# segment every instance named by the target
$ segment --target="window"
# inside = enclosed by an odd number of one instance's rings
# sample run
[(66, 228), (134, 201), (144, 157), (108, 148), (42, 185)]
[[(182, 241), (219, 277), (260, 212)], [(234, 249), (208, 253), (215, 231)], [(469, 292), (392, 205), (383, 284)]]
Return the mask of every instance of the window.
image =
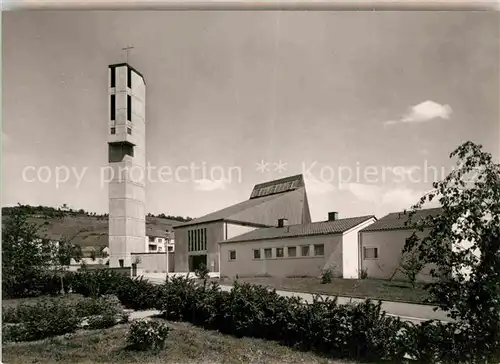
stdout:
[(150, 243), (149, 248), (149, 250), (152, 251), (156, 251), (157, 250), (157, 246), (155, 245), (151, 245)]
[(284, 248), (276, 248), (276, 255), (279, 259), (280, 258), (284, 257)]
[(301, 246), (301, 256), (309, 256), (309, 246), (305, 245), (307, 246)]
[(296, 247), (288, 247), (287, 249), (288, 257), (296, 257)]
[(315, 256), (323, 256), (324, 254), (324, 244), (317, 244), (319, 245), (314, 245), (314, 252)]
[(173, 251), (173, 247), (172, 246), (168, 246), (168, 252), (172, 252)]
[(111, 127), (110, 133), (113, 135), (116, 134), (116, 128), (115, 127)]
[(253, 252), (254, 259), (259, 259), (261, 258), (261, 254), (260, 249), (254, 249)]
[(116, 68), (112, 67), (110, 68), (111, 76), (111, 83), (110, 87), (115, 87), (116, 85)]
[(201, 230), (202, 232), (202, 238), (203, 246), (203, 250), (207, 250), (207, 243), (206, 228), (205, 228)]
[(230, 252), (229, 250), (229, 259), (232, 260), (236, 260), (236, 252), (235, 250), (231, 250)]
[(115, 95), (113, 94), (114, 95), (110, 95), (110, 118), (111, 120), (115, 120), (116, 105), (115, 102)]
[(131, 121), (132, 117), (132, 103), (131, 96), (129, 95), (127, 95), (127, 120)]
[(149, 240), (150, 242), (154, 242), (155, 240), (156, 239), (152, 236), (149, 236)]
[(127, 127), (127, 132), (130, 136), (132, 133), (132, 129), (129, 127)]
[(368, 247), (364, 247), (363, 250), (364, 259), (377, 259), (378, 257), (378, 248)]
[(266, 259), (268, 259), (272, 258), (272, 250), (271, 248), (268, 248), (264, 249), (264, 255)]
[(123, 259), (119, 259), (119, 264), (122, 269), (124, 266), (124, 260)]
[(129, 67), (127, 67), (127, 87), (130, 88), (132, 87), (132, 75), (131, 68)]
[(202, 228), (204, 229), (200, 229), (192, 230), (188, 231), (188, 251), (202, 251), (207, 250), (207, 243), (206, 228)]

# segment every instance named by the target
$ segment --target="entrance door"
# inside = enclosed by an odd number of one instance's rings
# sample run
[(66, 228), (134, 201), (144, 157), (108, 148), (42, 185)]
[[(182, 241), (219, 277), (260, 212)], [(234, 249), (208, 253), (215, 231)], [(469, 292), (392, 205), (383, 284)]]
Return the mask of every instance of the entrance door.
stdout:
[(207, 268), (207, 255), (191, 255), (189, 258), (189, 272), (193, 272), (198, 269), (203, 265)]

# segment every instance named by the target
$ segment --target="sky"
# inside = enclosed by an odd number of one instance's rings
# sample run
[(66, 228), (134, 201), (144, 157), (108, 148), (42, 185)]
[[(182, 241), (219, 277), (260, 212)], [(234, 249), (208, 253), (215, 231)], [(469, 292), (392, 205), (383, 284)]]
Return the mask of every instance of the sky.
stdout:
[[(493, 12), (397, 12), (155, 11), (21, 11), (3, 13), (2, 206), (22, 204), (60, 206), (65, 203), (73, 208), (102, 213), (108, 211), (107, 186), (101, 175), (107, 164), (108, 102), (108, 65), (126, 61), (122, 47), (134, 46), (127, 61), (144, 75), (146, 82), (146, 156), (153, 171), (147, 183), (146, 212), (198, 217), (249, 198), (254, 184), (303, 172), (313, 221), (326, 220), (328, 211), (337, 211), (340, 217), (374, 214), (378, 217), (407, 208), (450, 171), (455, 161), (448, 158), (451, 151), (467, 140), (482, 144), (497, 159), (499, 155), (498, 80), (498, 15)], [(157, 175), (160, 168), (172, 175)]]

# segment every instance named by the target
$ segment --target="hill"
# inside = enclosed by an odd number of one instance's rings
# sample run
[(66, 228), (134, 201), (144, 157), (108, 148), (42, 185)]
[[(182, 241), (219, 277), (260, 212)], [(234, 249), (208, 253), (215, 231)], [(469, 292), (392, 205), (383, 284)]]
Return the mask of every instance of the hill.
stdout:
[[(82, 210), (76, 211), (67, 211), (46, 207), (19, 206), (13, 207), (2, 208), (2, 226), (11, 212), (15, 209), (21, 209), (28, 214), (28, 221), (36, 224), (40, 226), (41, 235), (54, 240), (67, 239), (73, 238), (72, 242), (82, 247), (91, 247), (102, 248), (108, 245), (108, 216), (87, 213)], [(169, 233), (173, 234), (173, 227), (184, 222), (161, 217), (146, 216), (146, 232), (147, 236), (167, 237)]]

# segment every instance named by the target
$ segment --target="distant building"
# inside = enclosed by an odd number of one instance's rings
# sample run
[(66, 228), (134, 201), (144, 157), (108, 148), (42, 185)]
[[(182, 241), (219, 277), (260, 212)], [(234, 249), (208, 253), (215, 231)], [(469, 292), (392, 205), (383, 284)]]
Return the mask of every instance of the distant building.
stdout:
[(174, 238), (169, 237), (174, 234), (169, 234), (167, 237), (150, 235), (145, 237), (145, 248), (144, 252), (155, 253), (166, 252), (173, 253), (175, 250), (175, 243)]
[(273, 227), (279, 218), (286, 218), (290, 224), (306, 224), (311, 222), (309, 206), (303, 176), (297, 175), (255, 185), (249, 199), (242, 202), (174, 227), (175, 235), (175, 272), (182, 272), (193, 271), (202, 265), (206, 265), (211, 272), (218, 272), (220, 268), (219, 259), (219, 242), (230, 239), (234, 237), (259, 228)]
[(275, 227), (258, 229), (220, 242), (220, 275), (233, 278), (237, 275), (241, 277), (250, 276), (301, 277), (319, 277), (324, 270), (330, 269), (336, 277), (351, 278), (359, 278), (360, 262), (358, 240), (358, 231), (376, 221), (373, 215), (338, 219), (337, 213), (330, 213), (327, 221), (302, 224), (287, 225), (286, 221), (280, 219)]

